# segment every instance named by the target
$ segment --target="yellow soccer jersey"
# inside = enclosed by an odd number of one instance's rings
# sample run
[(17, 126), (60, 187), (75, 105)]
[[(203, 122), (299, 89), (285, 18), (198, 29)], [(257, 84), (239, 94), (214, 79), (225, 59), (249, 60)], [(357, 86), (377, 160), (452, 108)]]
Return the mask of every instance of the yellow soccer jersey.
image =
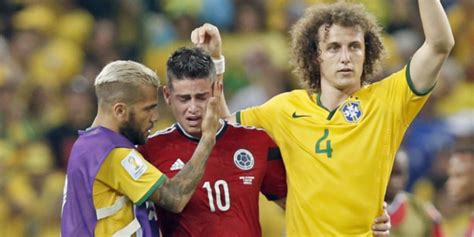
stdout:
[(286, 168), (288, 183), (288, 192), (286, 208), (286, 226), (288, 236), (372, 236), (371, 227), (376, 217), (382, 214), (383, 201), (395, 154), (409, 125), (428, 98), (426, 94), (413, 93), (408, 71), (405, 68), (379, 82), (365, 86), (348, 98), (335, 111), (329, 111), (323, 107), (319, 101), (319, 96), (303, 90), (297, 90), (276, 96), (263, 105), (247, 109), (237, 113), (237, 121), (242, 124), (264, 128), (280, 147)]
[(95, 231), (95, 236), (110, 236), (130, 223), (134, 218), (133, 204), (140, 205), (149, 198), (149, 196), (158, 189), (167, 177), (146, 161), (139, 152), (133, 149), (125, 148), (114, 148), (104, 161), (100, 168), (93, 185), (93, 200), (95, 208), (99, 209), (112, 206), (116, 202), (119, 197), (126, 196), (130, 201), (126, 202), (123, 208), (113, 215), (102, 219), (98, 220)]

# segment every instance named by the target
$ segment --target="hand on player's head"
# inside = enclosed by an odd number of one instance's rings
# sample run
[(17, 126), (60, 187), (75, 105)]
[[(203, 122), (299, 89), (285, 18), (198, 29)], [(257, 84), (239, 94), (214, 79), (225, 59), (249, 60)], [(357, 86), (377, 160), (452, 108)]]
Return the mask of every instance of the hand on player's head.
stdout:
[(208, 52), (213, 58), (218, 59), (222, 53), (222, 44), (221, 37), (219, 31), (217, 27), (208, 23), (206, 23), (201, 26), (193, 30), (190, 37), (193, 44), (197, 47), (202, 48)]

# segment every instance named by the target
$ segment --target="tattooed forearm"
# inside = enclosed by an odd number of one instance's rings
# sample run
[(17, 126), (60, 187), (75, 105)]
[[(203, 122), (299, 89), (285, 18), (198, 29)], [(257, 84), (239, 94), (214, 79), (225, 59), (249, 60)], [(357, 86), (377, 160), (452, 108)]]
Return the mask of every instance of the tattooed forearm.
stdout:
[(208, 139), (203, 137), (197, 147), (192, 157), (182, 170), (171, 179), (165, 181), (165, 182), (159, 189), (155, 197), (155, 202), (161, 207), (173, 212), (177, 212), (178, 213), (182, 211), (188, 202), (195, 190), (198, 183), (202, 177), (209, 156), (215, 143), (215, 138), (210, 138)]
[(167, 179), (161, 187), (155, 194), (154, 201), (157, 205), (170, 211), (177, 212), (177, 208), (179, 203), (179, 199), (177, 190), (174, 188), (169, 179)]

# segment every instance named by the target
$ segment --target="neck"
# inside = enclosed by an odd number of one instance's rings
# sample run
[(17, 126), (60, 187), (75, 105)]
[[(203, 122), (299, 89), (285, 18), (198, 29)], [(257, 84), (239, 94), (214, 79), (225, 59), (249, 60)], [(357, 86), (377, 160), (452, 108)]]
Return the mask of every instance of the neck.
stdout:
[(331, 111), (335, 109), (346, 99), (360, 89), (360, 86), (354, 86), (341, 89), (339, 89), (333, 86), (334, 85), (329, 85), (325, 80), (321, 80), (320, 102), (325, 108)]
[(330, 111), (331, 111), (337, 108), (348, 96), (348, 95), (341, 94), (339, 95), (333, 95), (327, 92), (322, 92), (321, 90), (321, 94), (320, 99), (322, 105)]
[(320, 101), (323, 106), (327, 109), (331, 111), (335, 109), (345, 100), (354, 93), (352, 92), (347, 92), (336, 90), (338, 89), (330, 88), (334, 90), (321, 90), (320, 95)]
[(117, 123), (109, 116), (106, 116), (103, 112), (99, 111), (92, 124), (90, 127), (91, 128), (97, 127), (100, 126), (107, 128), (113, 131), (118, 132), (119, 130)]

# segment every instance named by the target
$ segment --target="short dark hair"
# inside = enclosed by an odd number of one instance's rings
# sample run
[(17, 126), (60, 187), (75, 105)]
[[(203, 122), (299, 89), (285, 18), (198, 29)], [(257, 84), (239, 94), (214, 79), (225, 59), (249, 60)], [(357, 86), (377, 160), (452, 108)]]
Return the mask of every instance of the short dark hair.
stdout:
[(167, 83), (171, 91), (173, 89), (172, 84), (172, 80), (182, 80), (187, 79), (191, 80), (198, 79), (209, 79), (212, 81), (214, 81), (216, 77), (216, 69), (214, 64), (209, 54), (200, 48), (192, 47), (194, 48), (186, 47), (182, 47), (175, 51), (169, 58), (167, 62)]

